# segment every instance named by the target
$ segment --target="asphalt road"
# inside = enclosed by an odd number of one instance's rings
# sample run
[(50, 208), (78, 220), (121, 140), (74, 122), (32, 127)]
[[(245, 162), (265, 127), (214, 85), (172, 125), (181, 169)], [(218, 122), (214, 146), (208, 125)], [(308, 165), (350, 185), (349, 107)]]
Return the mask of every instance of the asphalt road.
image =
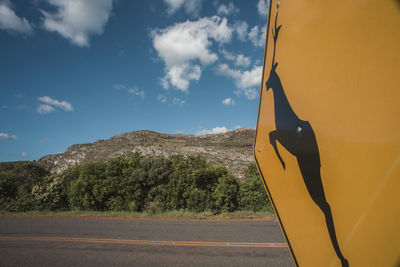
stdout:
[(246, 266), (293, 266), (289, 251), (277, 223), (272, 221), (177, 221), (79, 218), (0, 218), (0, 266)]

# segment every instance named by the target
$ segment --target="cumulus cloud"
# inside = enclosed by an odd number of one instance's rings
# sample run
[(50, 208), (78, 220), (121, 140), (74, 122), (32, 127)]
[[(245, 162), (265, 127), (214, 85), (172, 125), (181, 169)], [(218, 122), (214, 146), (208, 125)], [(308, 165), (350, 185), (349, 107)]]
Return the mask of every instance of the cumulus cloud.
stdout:
[(170, 27), (163, 29), (156, 29), (151, 32), (151, 36), (153, 40), (153, 45), (159, 56), (164, 62), (165, 68), (165, 75), (161, 80), (161, 85), (167, 90), (171, 85), (182, 91), (188, 91), (191, 80), (199, 80), (201, 76), (202, 66), (208, 65), (217, 61), (218, 57), (210, 48), (214, 42), (220, 44), (230, 42), (232, 35), (232, 29), (228, 26), (226, 18), (221, 19), (219, 16), (202, 18), (196, 21), (187, 21), (182, 23), (178, 23)]
[(62, 0), (47, 0), (47, 2), (55, 8), (57, 11), (53, 13), (42, 10), (43, 17), (43, 26), (46, 30), (59, 33), (61, 35), (65, 38), (70, 40), (74, 44), (83, 47), (89, 47), (89, 35), (100, 35), (103, 33), (103, 29), (109, 18), (112, 7), (112, 0), (70, 0), (66, 1)]
[(222, 50), (221, 52), (226, 59), (235, 63), (233, 64), (236, 66), (248, 67), (249, 66), (251, 62), (250, 58), (245, 56), (242, 54), (235, 55), (225, 50)]
[(238, 70), (233, 69), (228, 66), (228, 64), (220, 64), (217, 69), (217, 73), (234, 79), (235, 85), (238, 89), (233, 92), (238, 95), (244, 95), (250, 100), (254, 100), (257, 96), (257, 90), (253, 87), (260, 86), (261, 80), (262, 70), (262, 66), (254, 65), (252, 69), (244, 71)]
[(74, 110), (71, 103), (70, 103), (66, 101), (60, 101), (47, 96), (43, 96), (38, 98), (39, 101), (43, 103), (38, 105), (37, 112), (40, 114), (47, 114), (52, 112), (56, 110), (56, 108), (59, 108), (66, 111), (72, 111)]
[(66, 101), (61, 101), (54, 99), (51, 98), (47, 96), (43, 96), (38, 98), (39, 101), (49, 105), (57, 107), (62, 109), (66, 111), (73, 111), (73, 107), (72, 107), (71, 103), (70, 103)]
[(243, 95), (245, 95), (249, 100), (253, 100), (257, 98), (258, 94), (258, 92), (256, 88), (239, 88), (233, 92), (238, 96)]
[(259, 2), (257, 4), (257, 10), (259, 15), (264, 18), (267, 16), (268, 12), (268, 2), (265, 0), (259, 0)]
[(24, 18), (22, 18), (18, 17), (12, 9), (10, 4), (7, 3), (9, 2), (1, 2), (0, 5), (0, 29), (6, 30), (10, 32), (24, 34), (31, 34), (33, 31), (31, 24)]
[(258, 26), (254, 26), (250, 31), (248, 34), (249, 41), (250, 40), (253, 44), (254, 46), (259, 47), (264, 47), (266, 34), (266, 25), (260, 30)]
[(242, 41), (246, 41), (248, 33), (248, 24), (244, 21), (239, 21), (241, 22), (236, 22), (234, 25), (234, 29), (237, 35), (239, 40)]
[(247, 88), (254, 86), (259, 86), (261, 81), (262, 67), (262, 66), (255, 65), (251, 70), (242, 71), (238, 70), (231, 69), (227, 64), (220, 64), (218, 68), (218, 73), (226, 76), (234, 78), (236, 86), (238, 87)]
[(194, 16), (198, 16), (200, 11), (202, 7), (202, 0), (164, 0), (164, 1), (167, 6), (167, 11), (168, 15), (172, 15), (183, 7), (186, 13)]
[(221, 52), (225, 59), (232, 61), (236, 60), (235, 59), (235, 56), (231, 53), (224, 49), (222, 50), (221, 51)]
[(220, 127), (216, 127), (211, 129), (205, 129), (197, 131), (196, 134), (197, 135), (213, 134), (226, 133), (228, 131), (230, 131), (224, 126)]
[(182, 7), (185, 1), (186, 0), (164, 0), (164, 1), (168, 8), (167, 10), (168, 14), (172, 15), (173, 14), (179, 9)]
[(239, 54), (236, 59), (234, 64), (237, 66), (242, 66), (246, 67), (250, 65), (250, 58), (243, 55), (244, 54)]
[(39, 104), (38, 109), (37, 107), (37, 112), (40, 114), (47, 114), (52, 112), (55, 111), (55, 107), (54, 109), (52, 106), (44, 104)]
[(227, 106), (228, 106), (232, 105), (231, 106), (235, 105), (235, 101), (231, 98), (227, 98), (223, 100), (222, 103), (223, 104)]
[(12, 135), (5, 133), (0, 133), (0, 139), (5, 139), (18, 140), (18, 137), (16, 135)]
[(226, 16), (230, 15), (234, 15), (239, 13), (240, 12), (239, 8), (238, 8), (231, 2), (227, 5), (223, 4), (218, 8), (217, 13), (219, 15), (226, 15)]
[[(185, 91), (188, 89), (190, 80), (199, 80), (201, 76), (201, 67), (198, 65), (191, 65), (187, 63), (179, 65), (177, 65), (170, 67), (164, 79), (163, 85), (167, 84), (165, 83), (169, 78), (170, 83), (179, 89), (183, 91)], [(165, 88), (166, 89), (168, 89), (168, 84)]]

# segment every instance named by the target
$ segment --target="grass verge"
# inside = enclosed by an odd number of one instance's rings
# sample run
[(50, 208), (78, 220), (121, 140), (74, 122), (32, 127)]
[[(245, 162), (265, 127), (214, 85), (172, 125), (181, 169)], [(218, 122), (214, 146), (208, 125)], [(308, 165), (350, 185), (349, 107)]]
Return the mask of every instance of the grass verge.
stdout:
[(187, 219), (220, 220), (226, 220), (233, 219), (231, 220), (250, 219), (274, 219), (275, 217), (274, 212), (262, 212), (242, 211), (238, 211), (227, 213), (214, 214), (211, 212), (204, 212), (198, 213), (182, 210), (176, 210), (178, 211), (156, 212), (131, 212), (119, 211), (121, 212), (113, 211), (102, 212), (92, 211), (38, 211), (16, 212), (12, 212), (0, 211), (0, 217), (46, 217), (50, 216), (59, 217), (110, 217), (133, 218), (144, 218), (167, 219), (179, 219), (183, 220)]

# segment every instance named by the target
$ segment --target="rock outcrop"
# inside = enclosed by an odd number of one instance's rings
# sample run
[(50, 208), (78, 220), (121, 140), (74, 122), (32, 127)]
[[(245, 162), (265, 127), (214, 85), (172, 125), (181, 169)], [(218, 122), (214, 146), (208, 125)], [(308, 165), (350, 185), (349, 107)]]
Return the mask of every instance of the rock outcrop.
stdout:
[(252, 148), (254, 138), (255, 130), (248, 128), (240, 128), (235, 130), (219, 134), (210, 134), (197, 136), (180, 134), (164, 134), (151, 131), (138, 131), (117, 135), (107, 140), (99, 140), (90, 144), (83, 144), (73, 145), (67, 149), (64, 153), (45, 156), (38, 160), (46, 164), (52, 173), (60, 173), (73, 166), (91, 162), (106, 161), (119, 156), (128, 157), (137, 151), (145, 155), (160, 155), (168, 157), (175, 154), (192, 155), (201, 155), (210, 163), (226, 166), (236, 177), (241, 178), (243, 171), (249, 163), (253, 161)]

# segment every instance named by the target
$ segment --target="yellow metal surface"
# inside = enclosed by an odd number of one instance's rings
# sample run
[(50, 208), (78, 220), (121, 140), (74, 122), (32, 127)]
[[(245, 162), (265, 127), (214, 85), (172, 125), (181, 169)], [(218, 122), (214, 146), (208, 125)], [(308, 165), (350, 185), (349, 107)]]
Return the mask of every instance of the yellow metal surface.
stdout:
[[(339, 250), (350, 266), (400, 266), (400, 21), (400, 0), (355, 0), (349, 1), (281, 0), (278, 8), (275, 0), (271, 0), (270, 6), (263, 74), (254, 151), (255, 158), (270, 197), (279, 216), (280, 222), (290, 246), (295, 262), (300, 266), (346, 266), (334, 248), (332, 237), (328, 232), (325, 214), (311, 197), (302, 174), (299, 160), (304, 156), (297, 154), (297, 148), (289, 152), (289, 142), (285, 145), (278, 141), (281, 136), (277, 134), (277, 148), (285, 165), (285, 170), (270, 142), (270, 133), (284, 126), (277, 127), (274, 96), (276, 88), (267, 88), (266, 84), (270, 77), (274, 52), (274, 39), (272, 33), (277, 36), (274, 62), (278, 63), (276, 69), (289, 104), (299, 119), (309, 122), (315, 135), (321, 165), (320, 175), (326, 200), (330, 207)], [(275, 29), (282, 24), (278, 35)], [(275, 28), (275, 19), (278, 13), (277, 24)], [(293, 145), (301, 146), (301, 142)]]

